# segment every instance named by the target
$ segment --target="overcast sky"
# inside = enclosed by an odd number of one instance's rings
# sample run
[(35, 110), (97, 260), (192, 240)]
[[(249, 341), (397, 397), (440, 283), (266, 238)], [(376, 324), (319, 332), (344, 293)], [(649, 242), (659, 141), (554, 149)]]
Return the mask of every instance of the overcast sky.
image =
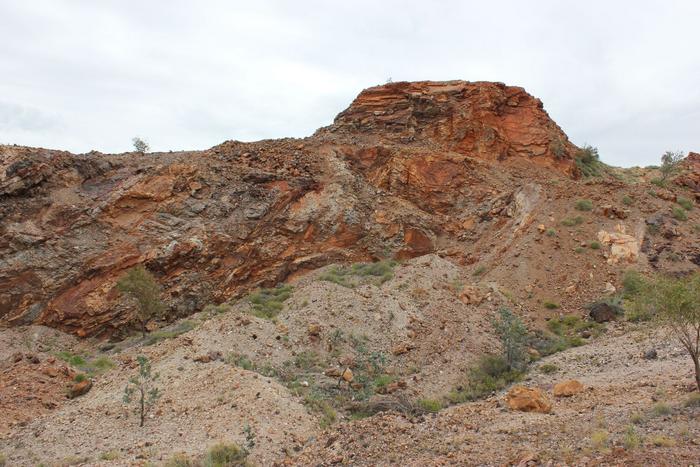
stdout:
[(545, 108), (575, 143), (597, 145), (604, 162), (625, 166), (653, 164), (666, 149), (700, 151), (700, 1), (514, 1), (504, 2), (432, 1), (193, 1), (0, 0), (0, 142), (79, 151), (123, 152), (131, 149), (131, 137), (141, 135), (156, 150), (205, 149), (228, 139), (249, 140), (310, 135), (318, 127), (328, 125), (361, 89), (393, 80), (490, 80), (521, 86), (544, 102)]

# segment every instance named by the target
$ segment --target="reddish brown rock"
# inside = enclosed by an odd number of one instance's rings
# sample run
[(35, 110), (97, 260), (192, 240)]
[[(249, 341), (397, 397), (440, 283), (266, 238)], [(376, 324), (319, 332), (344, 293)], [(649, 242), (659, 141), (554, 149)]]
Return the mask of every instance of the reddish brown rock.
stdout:
[(92, 387), (92, 382), (90, 379), (86, 379), (75, 383), (69, 388), (68, 397), (71, 399), (81, 396), (89, 392)]
[(552, 409), (552, 405), (542, 390), (535, 388), (529, 388), (522, 386), (515, 386), (506, 394), (506, 401), (510, 409), (527, 412), (549, 413)]
[(553, 389), (553, 395), (556, 397), (570, 397), (579, 393), (584, 390), (583, 384), (576, 380), (567, 380), (556, 384)]

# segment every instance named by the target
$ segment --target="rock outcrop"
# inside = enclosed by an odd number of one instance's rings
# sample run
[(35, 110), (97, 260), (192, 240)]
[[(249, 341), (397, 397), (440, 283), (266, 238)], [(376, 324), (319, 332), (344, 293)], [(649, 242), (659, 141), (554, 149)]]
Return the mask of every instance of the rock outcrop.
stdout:
[(519, 88), (496, 83), (442, 82), (392, 83), (363, 91), (332, 125), (305, 139), (285, 139), (247, 143), (228, 141), (207, 151), (108, 155), (95, 152), (83, 155), (14, 146), (0, 146), (0, 321), (12, 323), (44, 323), (82, 336), (114, 333), (130, 320), (130, 308), (115, 290), (116, 280), (130, 267), (143, 263), (160, 281), (171, 318), (190, 314), (210, 303), (220, 303), (256, 287), (269, 286), (329, 263), (378, 259), (384, 257), (409, 258), (440, 250), (457, 252), (468, 262), (466, 245), (485, 232), (528, 226), (520, 178), (535, 180), (547, 173), (573, 174), (572, 155), (576, 149), (542, 108), (542, 103)]

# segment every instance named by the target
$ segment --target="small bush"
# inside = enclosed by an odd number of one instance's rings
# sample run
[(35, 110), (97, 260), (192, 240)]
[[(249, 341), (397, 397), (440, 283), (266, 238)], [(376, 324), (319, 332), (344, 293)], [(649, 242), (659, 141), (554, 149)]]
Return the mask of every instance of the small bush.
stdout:
[(525, 367), (528, 360), (526, 350), (525, 350), (528, 337), (527, 329), (521, 319), (513, 313), (506, 307), (499, 309), (499, 318), (491, 322), (501, 342), (504, 358), (510, 370), (521, 370)]
[(581, 199), (583, 200), (578, 200), (575, 204), (575, 208), (580, 211), (591, 211), (593, 208), (593, 204), (591, 200), (587, 199)]
[(622, 198), (622, 203), (627, 206), (631, 206), (634, 202), (634, 201), (630, 196), (626, 195)]
[(642, 274), (637, 271), (629, 270), (624, 273), (622, 281), (623, 289), (623, 296), (626, 298), (631, 298), (635, 296), (640, 292), (641, 292), (644, 286), (644, 278)]
[(488, 396), (493, 392), (501, 390), (510, 384), (521, 379), (524, 373), (522, 372), (510, 369), (506, 361), (502, 356), (492, 355), (486, 355), (479, 360), (476, 366), (472, 367), (469, 371), (468, 380), (466, 387), (461, 387), (450, 393), (449, 398), (451, 402), (456, 403), (475, 400)]
[(556, 365), (551, 363), (542, 364), (539, 368), (542, 373), (547, 374), (551, 374), (557, 372), (560, 368)]
[(119, 457), (119, 452), (115, 450), (110, 450), (112, 451), (103, 452), (99, 457), (100, 460), (109, 461), (117, 460)]
[(601, 248), (601, 244), (597, 241), (592, 241), (589, 245), (592, 250), (598, 250)]
[(234, 443), (220, 443), (209, 448), (204, 461), (204, 467), (235, 467), (248, 465), (247, 460), (246, 462), (247, 453)]
[(630, 417), (630, 422), (636, 425), (640, 425), (641, 424), (645, 421), (645, 417), (642, 413), (638, 412), (634, 412)]
[(264, 288), (248, 296), (248, 300), (252, 307), (252, 313), (259, 318), (270, 319), (275, 318), (283, 308), (283, 303), (290, 298), (293, 290), (292, 286), (287, 285), (267, 289)]
[(78, 373), (73, 377), (74, 382), (79, 383), (87, 380), (88, 379), (86, 375), (83, 373)]
[(195, 461), (190, 459), (186, 454), (182, 453), (177, 453), (165, 462), (164, 467), (197, 467), (201, 464)]
[(474, 276), (479, 276), (483, 274), (486, 270), (486, 267), (482, 265), (481, 265), (477, 267), (472, 274)]
[(229, 352), (225, 357), (224, 361), (228, 364), (251, 371), (256, 369), (256, 367), (252, 360), (250, 360), (247, 356), (239, 354), (233, 352)]
[(667, 187), (667, 183), (664, 179), (658, 178), (653, 178), (651, 181), (652, 184), (661, 188), (665, 188)]
[(137, 137), (133, 137), (132, 142), (133, 146), (136, 151), (142, 153), (142, 154), (148, 152), (150, 148), (147, 142), (142, 139), (143, 138)]
[(599, 154), (597, 148), (586, 144), (579, 150), (577, 152), (575, 156), (575, 164), (584, 177), (600, 176), (606, 166), (599, 159)]
[(657, 417), (660, 416), (665, 416), (670, 414), (671, 412), (671, 407), (666, 404), (662, 402), (655, 404), (652, 409), (652, 414)]
[(1, 452), (0, 453), (0, 467), (5, 467), (7, 460), (6, 456)]
[(628, 426), (625, 432), (623, 443), (625, 449), (630, 450), (636, 449), (641, 443), (641, 438), (636, 432), (635, 428), (632, 426)]
[(319, 280), (329, 281), (348, 288), (353, 288), (360, 284), (363, 280), (370, 279), (374, 284), (379, 286), (393, 278), (393, 269), (398, 263), (393, 260), (384, 260), (379, 262), (369, 263), (357, 263), (350, 266), (334, 266), (319, 276)]
[(569, 227), (577, 226), (583, 223), (584, 221), (583, 217), (579, 216), (578, 216), (571, 218), (567, 218), (562, 221), (562, 225)]
[(672, 209), (672, 215), (676, 220), (685, 221), (688, 219), (686, 212), (683, 208), (676, 206), (675, 205)]
[(547, 309), (558, 309), (559, 307), (560, 306), (556, 303), (548, 301), (543, 302), (543, 306)]
[(546, 235), (551, 237), (556, 235), (556, 230), (552, 228), (550, 228), (546, 230)]
[(591, 437), (591, 441), (592, 447), (596, 450), (602, 450), (606, 448), (608, 444), (609, 438), (608, 432), (603, 430), (592, 433)]
[(433, 413), (437, 413), (442, 407), (442, 402), (438, 400), (430, 399), (421, 399), (417, 401), (417, 405), (426, 412)]
[(660, 435), (652, 436), (649, 441), (656, 447), (672, 447), (676, 445), (676, 441), (666, 436)]
[(153, 345), (163, 340), (171, 339), (190, 331), (196, 328), (196, 322), (191, 320), (184, 320), (176, 324), (153, 332), (146, 336), (142, 343), (146, 346)]
[(677, 199), (677, 203), (686, 210), (688, 211), (692, 210), (693, 206), (693, 202), (690, 199), (682, 197), (678, 197)]
[(700, 393), (696, 392), (692, 394), (691, 394), (684, 404), (685, 407), (699, 407), (700, 409)]

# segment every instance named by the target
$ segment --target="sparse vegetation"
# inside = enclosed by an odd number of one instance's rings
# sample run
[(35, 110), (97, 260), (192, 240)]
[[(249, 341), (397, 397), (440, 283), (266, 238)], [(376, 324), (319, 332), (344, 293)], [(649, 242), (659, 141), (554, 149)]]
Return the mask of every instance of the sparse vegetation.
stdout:
[(689, 199), (684, 197), (677, 197), (677, 202), (681, 207), (687, 211), (691, 211), (693, 208), (693, 204), (692, 200)]
[(145, 418), (161, 395), (159, 389), (155, 386), (155, 382), (158, 378), (158, 374), (151, 373), (151, 362), (144, 356), (138, 356), (137, 359), (139, 366), (139, 374), (131, 378), (125, 387), (123, 400), (126, 405), (136, 402), (135, 412), (139, 416), (140, 422), (140, 426), (143, 427)]
[(599, 154), (597, 148), (587, 144), (585, 144), (582, 148), (578, 150), (575, 156), (575, 162), (578, 169), (584, 177), (600, 176), (605, 168), (605, 165), (599, 159)]
[(598, 250), (601, 248), (601, 244), (597, 241), (591, 241), (589, 245), (589, 247), (593, 250)]
[(572, 218), (567, 218), (562, 221), (562, 225), (569, 227), (577, 226), (583, 223), (584, 221), (583, 217), (581, 216), (576, 216)]
[(102, 356), (92, 359), (88, 357), (75, 354), (66, 351), (56, 352), (56, 356), (84, 374), (84, 376), (95, 376), (105, 372), (114, 367), (115, 367), (115, 363), (106, 356)]
[(132, 143), (135, 150), (143, 154), (149, 151), (150, 147), (146, 141), (139, 137), (135, 137), (132, 139)]
[(598, 451), (602, 451), (606, 449), (608, 445), (609, 441), (609, 436), (608, 432), (603, 430), (592, 432), (591, 437), (591, 443), (594, 450)]
[(650, 443), (657, 447), (672, 447), (676, 445), (676, 441), (669, 437), (662, 435), (656, 435), (649, 438)]
[(624, 195), (622, 199), (622, 203), (627, 206), (630, 206), (634, 204), (634, 202), (633, 198), (628, 195)]
[(107, 451), (100, 454), (99, 458), (100, 460), (109, 461), (117, 460), (119, 457), (119, 452), (115, 450), (110, 450), (112, 451)]
[(459, 386), (449, 394), (449, 400), (454, 403), (459, 403), (479, 399), (487, 396), (494, 392), (502, 389), (514, 382), (521, 380), (523, 376), (522, 372), (510, 369), (504, 357), (495, 355), (486, 355), (480, 359), (476, 365), (469, 370), (467, 386)]
[(155, 344), (166, 339), (171, 339), (190, 331), (196, 328), (197, 324), (195, 321), (189, 320), (183, 320), (174, 325), (167, 328), (154, 331), (147, 336), (143, 342), (147, 346)]
[(672, 214), (673, 218), (680, 221), (684, 221), (688, 220), (688, 217), (686, 211), (682, 208), (678, 206), (674, 206), (673, 208), (672, 206)]
[(550, 228), (546, 230), (546, 235), (551, 237), (556, 235), (556, 230), (552, 228)]
[(700, 273), (694, 273), (684, 277), (676, 278), (659, 275), (643, 281), (643, 285), (632, 301), (632, 308), (636, 313), (649, 315), (655, 318), (672, 332), (690, 356), (693, 362), (697, 387), (700, 391)]
[(630, 417), (630, 422), (636, 425), (638, 425), (642, 424), (645, 420), (645, 418), (643, 414), (639, 412), (634, 412)]
[(557, 372), (560, 368), (556, 365), (551, 363), (542, 364), (539, 368), (542, 373), (547, 374), (551, 374)]
[(438, 400), (432, 399), (421, 399), (417, 401), (417, 405), (426, 412), (431, 413), (437, 413), (442, 407), (442, 402)]
[(501, 342), (503, 354), (504, 358), (509, 370), (522, 371), (525, 367), (528, 360), (527, 356), (526, 347), (528, 333), (527, 329), (521, 319), (512, 313), (508, 308), (502, 307), (499, 311), (498, 319), (492, 321), (492, 324)]
[(576, 201), (575, 206), (576, 209), (580, 211), (591, 211), (593, 208), (593, 204), (591, 200), (587, 199), (583, 199)]
[(350, 266), (333, 266), (319, 276), (321, 280), (332, 282), (344, 287), (353, 288), (362, 283), (368, 280), (378, 286), (393, 278), (393, 269), (398, 263), (393, 260), (384, 260), (379, 262), (369, 263), (357, 263)]
[(680, 163), (684, 157), (683, 153), (679, 151), (666, 151), (661, 158), (661, 166), (658, 168), (661, 173), (661, 181), (665, 182), (667, 178), (673, 175), (679, 171), (680, 167)]
[(147, 333), (147, 324), (150, 320), (161, 316), (165, 309), (164, 305), (160, 299), (160, 288), (152, 274), (145, 269), (142, 265), (138, 265), (127, 272), (117, 283), (117, 289), (131, 298), (136, 302), (136, 311), (134, 314), (134, 320), (138, 322), (144, 339)]
[(486, 267), (484, 265), (480, 265), (473, 271), (472, 275), (475, 276), (480, 276), (486, 271)]
[(265, 288), (253, 293), (248, 296), (248, 300), (252, 306), (252, 313), (259, 318), (270, 319), (274, 319), (284, 307), (284, 302), (291, 297), (293, 287), (289, 285), (281, 285), (274, 288)]
[(641, 438), (636, 432), (635, 427), (631, 425), (626, 428), (623, 440), (623, 446), (628, 450), (633, 450), (639, 447), (641, 443)]
[(203, 463), (205, 467), (241, 467), (250, 465), (246, 462), (247, 454), (244, 450), (234, 443), (218, 443), (208, 449), (206, 456)]
[(652, 415), (656, 417), (668, 415), (671, 413), (671, 409), (669, 405), (665, 403), (661, 402), (659, 402), (652, 407)]
[(560, 306), (556, 303), (548, 301), (544, 301), (546, 302), (543, 302), (543, 306), (547, 309), (553, 310), (554, 309), (558, 309), (559, 307)]
[(696, 392), (692, 394), (691, 394), (685, 402), (684, 405), (686, 407), (699, 407), (700, 409), (700, 392)]

